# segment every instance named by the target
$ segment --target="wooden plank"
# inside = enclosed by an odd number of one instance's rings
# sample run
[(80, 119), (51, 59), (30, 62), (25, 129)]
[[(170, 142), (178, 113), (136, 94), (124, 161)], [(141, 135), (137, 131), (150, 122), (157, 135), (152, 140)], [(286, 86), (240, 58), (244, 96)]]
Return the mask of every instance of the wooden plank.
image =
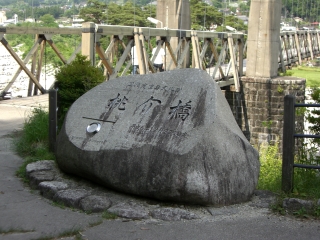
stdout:
[(243, 43), (243, 39), (237, 39), (238, 45), (238, 68), (239, 76), (242, 77), (243, 75), (243, 59), (244, 61), (243, 55), (244, 51), (243, 53), (244, 48)]
[[(34, 53), (32, 57), (31, 72), (34, 76), (35, 74), (36, 62), (38, 53), (37, 51), (35, 52)], [(31, 78), (30, 77), (29, 83), (27, 96), (32, 96), (33, 82)], [(37, 40), (39, 35), (35, 35), (35, 43)], [(39, 81), (38, 78), (37, 80)]]
[(232, 65), (233, 74), (235, 87), (236, 92), (240, 92), (240, 84), (238, 71), (237, 66), (236, 57), (234, 51), (234, 45), (232, 35), (228, 35), (228, 41), (230, 57), (231, 57), (230, 61)]
[(133, 40), (130, 40), (125, 48), (125, 49), (120, 59), (117, 63), (114, 69), (113, 73), (110, 77), (110, 79), (116, 78), (119, 71), (121, 67), (125, 61), (130, 52)]
[(298, 58), (298, 62), (300, 66), (302, 64), (301, 55), (301, 51), (299, 38), (297, 33), (294, 34), (295, 44), (295, 48), (297, 52)]
[(284, 43), (283, 41), (283, 37), (280, 37), (279, 52), (280, 61), (280, 65), (283, 73), (284, 72), (286, 71), (285, 65), (287, 64), (284, 62), (283, 53), (282, 55), (283, 51), (283, 47)]
[[(170, 44), (168, 44), (168, 47), (166, 43), (166, 46), (169, 51), (170, 57), (171, 55), (171, 60), (167, 67), (166, 68), (167, 70), (171, 69), (172, 63), (174, 63), (176, 68), (178, 65), (178, 59), (176, 57), (180, 48), (181, 48), (182, 44), (183, 41), (187, 41), (186, 40), (185, 38), (180, 38), (178, 42), (178, 45), (174, 51), (173, 50)], [(167, 41), (165, 42), (167, 43)]]
[[(210, 42), (209, 45), (214, 56), (216, 63), (219, 62), (219, 55), (217, 51), (215, 46), (214, 46), (212, 41), (210, 38)], [(224, 74), (222, 69), (220, 65), (218, 65), (218, 67), (221, 77), (222, 75), (224, 79)], [(214, 75), (215, 77), (215, 74)]]
[(199, 46), (198, 43), (197, 39), (198, 39), (195, 31), (192, 31), (191, 39), (192, 43), (193, 51), (192, 50), (192, 55), (194, 62), (194, 68), (196, 68), (201, 69), (200, 56)]
[[(9, 26), (1, 28), (1, 32), (8, 34), (68, 34), (72, 34), (81, 35), (87, 28), (70, 28), (66, 27), (62, 28), (40, 27), (23, 27)], [(184, 37), (191, 38), (191, 30), (171, 29), (151, 28), (143, 27), (142, 30), (143, 32), (147, 32), (150, 37), (162, 36), (175, 37)], [(103, 35), (113, 35), (128, 36), (132, 36), (132, 32), (134, 31), (134, 27), (130, 26), (105, 25), (96, 25), (97, 29), (97, 33)], [(221, 32), (197, 31), (195, 31), (197, 35), (201, 35), (205, 38), (227, 38), (227, 33)], [(244, 34), (240, 33), (233, 33), (234, 38), (244, 38)]]
[(37, 86), (43, 95), (46, 91), (41, 85), (35, 77), (29, 70), (25, 65), (23, 62), (10, 46), (7, 41), (3, 38), (2, 37), (1, 42), (11, 55), (17, 62), (20, 66), (26, 73)]
[[(177, 52), (172, 49), (170, 42), (166, 40), (165, 43), (165, 45), (171, 57), (172, 61), (177, 68), (178, 62), (176, 56)], [(168, 65), (167, 69), (170, 69)], [(176, 50), (178, 50), (177, 48)], [(171, 65), (170, 66), (171, 68)]]
[[(35, 43), (27, 55), (23, 62), (26, 65), (29, 61), (33, 55), (34, 53), (38, 48), (42, 41), (44, 41), (44, 39), (42, 38), (38, 38), (37, 42), (35, 42)], [(3, 90), (3, 92), (7, 92), (11, 87), (17, 78), (20, 74), (23, 69), (21, 68), (23, 67), (19, 67), (18, 69), (11, 80), (6, 86)]]
[(134, 28), (134, 38), (136, 49), (137, 56), (138, 60), (139, 68), (139, 73), (142, 75), (146, 73), (145, 65), (144, 61), (144, 57), (142, 51), (142, 46), (141, 41), (139, 35), (139, 30), (138, 28)]
[(311, 35), (310, 31), (309, 33), (308, 31), (307, 36), (308, 48), (310, 52), (311, 59), (313, 60), (314, 58), (312, 46)]
[(141, 45), (141, 50), (143, 62), (145, 74), (148, 74), (149, 73), (149, 69), (148, 65), (149, 59), (145, 46), (145, 39), (144, 34), (142, 28), (139, 28), (139, 37)]
[(180, 59), (179, 57), (178, 63), (176, 68), (179, 69), (180, 69), (184, 61), (186, 56), (190, 50), (189, 49), (190, 44), (190, 40), (185, 40), (187, 41), (185, 45), (185, 47), (182, 53), (181, 54)]
[[(112, 55), (112, 51), (114, 47), (115, 43), (117, 40), (113, 37), (111, 37), (111, 40), (107, 48), (104, 52), (108, 59), (110, 59), (109, 56)], [(97, 65), (98, 67), (102, 64), (102, 60), (101, 59)], [(99, 46), (101, 45), (99, 41)]]
[(220, 74), (224, 80), (225, 76), (226, 77), (221, 67), (221, 64), (225, 59), (227, 45), (227, 41), (222, 40), (222, 48), (217, 62), (212, 75), (212, 76), (214, 80), (216, 75), (218, 68), (220, 72)]
[(109, 60), (101, 46), (99, 42), (96, 42), (96, 51), (99, 56), (101, 60), (103, 65), (105, 66), (107, 70), (110, 75), (114, 72), (113, 71), (112, 65)]
[[(40, 52), (37, 64), (36, 78), (37, 78), (39, 82), (40, 82), (42, 67), (44, 52), (46, 44), (46, 41), (43, 41), (40, 48)], [(38, 91), (38, 89), (35, 85), (34, 90), (34, 95), (37, 95)]]
[(4, 32), (7, 34), (72, 34), (81, 35), (82, 31), (82, 28), (62, 28), (42, 27), (20, 27), (12, 26), (8, 26), (4, 28)]
[(67, 64), (67, 60), (64, 58), (62, 54), (57, 47), (53, 42), (51, 39), (46, 41), (48, 42), (48, 43), (60, 59), (64, 64)]

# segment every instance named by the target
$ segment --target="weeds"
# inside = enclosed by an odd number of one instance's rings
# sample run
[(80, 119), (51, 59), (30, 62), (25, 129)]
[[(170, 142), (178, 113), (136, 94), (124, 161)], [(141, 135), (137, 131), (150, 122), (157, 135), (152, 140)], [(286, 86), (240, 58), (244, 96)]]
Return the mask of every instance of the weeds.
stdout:
[(104, 211), (102, 214), (102, 216), (103, 218), (111, 220), (109, 219), (116, 219), (117, 217), (117, 215), (108, 211)]
[(268, 190), (274, 192), (279, 192), (281, 189), (281, 170), (282, 162), (280, 157), (278, 153), (278, 145), (277, 143), (274, 145), (264, 145), (260, 147), (260, 174), (258, 184), (258, 189), (264, 190)]
[(66, 207), (64, 203), (60, 202), (53, 201), (52, 204), (53, 206), (61, 208), (61, 209), (65, 209)]
[[(312, 211), (308, 212), (303, 208), (293, 212), (288, 212), (283, 206), (283, 199), (292, 197), (313, 200), (315, 203), (320, 197), (320, 175), (318, 170), (299, 168), (294, 168), (294, 188), (292, 193), (288, 194), (284, 194), (281, 190), (282, 164), (281, 158), (278, 152), (279, 151), (277, 143), (274, 145), (265, 145), (260, 148), (260, 174), (258, 184), (258, 189), (267, 190), (278, 193), (277, 202), (270, 206), (273, 212), (283, 215), (288, 213), (300, 218), (308, 218), (312, 216), (316, 218), (320, 218), (320, 206), (315, 204), (315, 208)], [(297, 152), (295, 163), (298, 163), (308, 165), (320, 165), (320, 159), (315, 154), (318, 149), (317, 147), (311, 147), (310, 142), (306, 143), (304, 142)]]
[(99, 220), (98, 220), (95, 222), (89, 223), (89, 227), (94, 227), (99, 225), (103, 223), (103, 220), (101, 219)]
[(302, 208), (298, 210), (293, 212), (294, 215), (301, 218), (301, 217), (304, 218), (309, 218), (309, 217), (305, 208), (303, 206)]
[(24, 156), (31, 156), (35, 158), (40, 158), (49, 160), (54, 159), (54, 155), (48, 151), (49, 142), (48, 138), (49, 126), (49, 119), (48, 112), (40, 108), (35, 108), (32, 112), (28, 119), (24, 124), (22, 133), (15, 142), (15, 149), (19, 155)]
[(48, 112), (40, 108), (35, 108), (32, 112), (27, 121), (25, 122), (21, 133), (17, 134), (17, 137), (14, 142), (15, 151), (22, 157), (24, 157), (25, 160), (16, 173), (17, 176), (21, 178), (24, 182), (28, 182), (28, 179), (26, 177), (26, 166), (30, 163), (35, 162), (41, 160), (54, 160), (55, 158), (54, 154), (49, 151), (49, 142), (48, 138), (49, 126), (49, 119)]

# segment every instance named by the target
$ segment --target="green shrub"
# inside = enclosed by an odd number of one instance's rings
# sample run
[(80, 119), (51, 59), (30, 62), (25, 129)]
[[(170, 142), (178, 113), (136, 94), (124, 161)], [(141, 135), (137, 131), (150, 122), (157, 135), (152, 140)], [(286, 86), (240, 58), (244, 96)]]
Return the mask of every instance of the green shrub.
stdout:
[(105, 77), (100, 69), (92, 66), (90, 61), (85, 56), (78, 54), (73, 62), (67, 65), (63, 66), (56, 72), (55, 77), (56, 81), (55, 86), (58, 90), (58, 125), (61, 126), (63, 122), (65, 116), (68, 110), (73, 103), (82, 95), (92, 88), (103, 82), (105, 79)]
[(277, 143), (274, 145), (264, 145), (260, 147), (260, 152), (259, 150), (260, 158), (260, 174), (257, 188), (263, 190), (267, 190), (275, 192), (279, 192), (281, 189), (282, 164), (282, 162), (278, 152), (278, 145)]

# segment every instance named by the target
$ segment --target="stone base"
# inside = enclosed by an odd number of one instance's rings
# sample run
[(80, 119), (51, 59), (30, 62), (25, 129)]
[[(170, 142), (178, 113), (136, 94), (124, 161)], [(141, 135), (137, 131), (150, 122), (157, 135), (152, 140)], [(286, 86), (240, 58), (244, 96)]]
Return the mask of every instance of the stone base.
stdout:
[[(236, 118), (239, 125), (247, 137), (254, 146), (258, 146), (264, 143), (269, 143), (282, 142), (283, 122), (284, 100), (285, 95), (296, 95), (296, 101), (302, 103), (305, 99), (305, 92), (306, 80), (302, 78), (298, 78), (289, 76), (283, 76), (285, 77), (265, 78), (243, 77), (241, 80), (241, 93), (236, 93), (228, 91), (226, 93), (226, 97)], [(303, 130), (303, 116), (296, 116), (297, 123), (296, 127), (298, 132)], [(280, 149), (283, 144), (279, 144)]]

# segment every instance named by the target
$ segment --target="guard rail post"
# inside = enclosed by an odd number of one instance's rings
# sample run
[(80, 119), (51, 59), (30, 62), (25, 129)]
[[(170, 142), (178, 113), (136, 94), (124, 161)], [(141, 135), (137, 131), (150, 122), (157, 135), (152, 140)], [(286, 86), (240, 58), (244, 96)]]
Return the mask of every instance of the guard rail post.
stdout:
[(282, 172), (282, 191), (289, 193), (292, 191), (293, 185), (293, 173), (294, 155), (295, 137), (294, 139), (295, 127), (295, 97), (287, 94), (284, 98), (284, 119), (283, 132), (283, 136), (282, 143), (283, 141)]
[(57, 127), (57, 90), (53, 89), (52, 89), (50, 90), (49, 91), (49, 149), (51, 152), (55, 152), (56, 143)]

